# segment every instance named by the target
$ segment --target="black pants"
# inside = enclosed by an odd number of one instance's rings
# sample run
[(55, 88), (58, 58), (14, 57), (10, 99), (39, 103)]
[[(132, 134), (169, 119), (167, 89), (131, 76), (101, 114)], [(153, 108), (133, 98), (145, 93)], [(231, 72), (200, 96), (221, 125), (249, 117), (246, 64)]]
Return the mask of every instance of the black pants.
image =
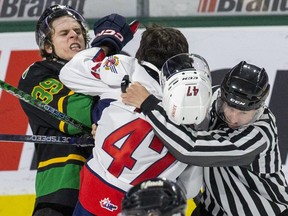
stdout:
[(74, 208), (69, 207), (55, 204), (41, 204), (37, 206), (37, 209), (34, 209), (33, 216), (71, 216), (73, 213)]
[(192, 216), (200, 216), (203, 214), (200, 213), (200, 209), (198, 205), (197, 205), (195, 209), (193, 211), (191, 215)]
[(286, 209), (286, 210), (279, 214), (278, 216), (288, 216), (288, 209)]
[[(198, 208), (199, 216), (213, 216), (213, 215), (206, 211), (204, 205), (200, 203), (197, 207)], [(194, 216), (193, 214), (192, 216)]]
[[(203, 216), (213, 216), (213, 215), (206, 211), (204, 207), (204, 205), (200, 204), (196, 207), (199, 208), (199, 212), (198, 215)], [(288, 209), (287, 209), (278, 215), (276, 216), (288, 216)], [(193, 214), (190, 216), (194, 216)]]

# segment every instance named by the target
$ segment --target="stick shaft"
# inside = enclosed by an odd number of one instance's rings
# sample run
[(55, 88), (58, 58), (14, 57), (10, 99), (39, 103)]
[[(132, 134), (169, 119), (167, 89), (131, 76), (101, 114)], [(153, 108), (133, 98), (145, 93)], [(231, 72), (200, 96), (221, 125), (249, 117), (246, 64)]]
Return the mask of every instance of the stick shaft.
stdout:
[(64, 144), (71, 145), (75, 145), (83, 147), (90, 146), (94, 146), (94, 139), (91, 137), (86, 136), (80, 137), (76, 137), (56, 136), (36, 135), (24, 135), (4, 134), (0, 134), (0, 141), (5, 142), (28, 142), (40, 144), (59, 144), (63, 145)]

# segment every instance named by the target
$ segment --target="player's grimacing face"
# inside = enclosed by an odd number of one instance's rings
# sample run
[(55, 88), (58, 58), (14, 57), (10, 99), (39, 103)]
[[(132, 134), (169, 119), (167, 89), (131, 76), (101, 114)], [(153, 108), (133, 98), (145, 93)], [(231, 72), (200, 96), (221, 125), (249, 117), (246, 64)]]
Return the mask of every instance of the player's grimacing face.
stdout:
[[(85, 48), (85, 40), (84, 38), (82, 29), (80, 25), (77, 21), (72, 18), (68, 16), (64, 16), (54, 20), (52, 23), (52, 27), (53, 31), (51, 37), (52, 44), (53, 44), (56, 55), (62, 59), (70, 61), (74, 55)], [(52, 46), (45, 50), (49, 53), (53, 53)]]

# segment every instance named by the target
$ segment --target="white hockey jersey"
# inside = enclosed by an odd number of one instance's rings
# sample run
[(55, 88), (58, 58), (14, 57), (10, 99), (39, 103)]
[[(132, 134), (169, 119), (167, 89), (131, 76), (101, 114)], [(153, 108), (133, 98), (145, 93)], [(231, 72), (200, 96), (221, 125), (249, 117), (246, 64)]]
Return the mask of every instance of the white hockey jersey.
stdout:
[[(103, 58), (99, 48), (92, 48), (80, 52), (74, 56), (75, 57), (62, 68), (60, 75), (60, 79), (67, 87), (76, 92), (94, 96), (99, 94), (100, 98), (97, 110), (97, 129), (95, 139), (95, 145), (92, 158), (87, 163), (88, 169), (98, 178), (107, 183), (121, 190), (126, 191), (134, 185), (146, 179), (157, 177), (163, 177), (175, 181), (181, 175), (181, 181), (185, 186), (187, 190), (187, 197), (195, 197), (199, 191), (202, 184), (202, 168), (196, 167), (187, 167), (187, 165), (176, 160), (168, 151), (160, 140), (156, 137), (152, 128), (145, 120), (144, 116), (141, 112), (137, 112), (134, 107), (123, 104), (121, 98), (121, 83), (124, 76), (128, 75), (131, 82), (139, 81), (148, 91), (161, 99), (162, 90), (158, 82), (149, 75), (143, 66), (139, 64), (136, 58), (131, 57), (124, 55), (116, 55)], [(183, 173), (184, 169), (189, 169), (189, 171)]]

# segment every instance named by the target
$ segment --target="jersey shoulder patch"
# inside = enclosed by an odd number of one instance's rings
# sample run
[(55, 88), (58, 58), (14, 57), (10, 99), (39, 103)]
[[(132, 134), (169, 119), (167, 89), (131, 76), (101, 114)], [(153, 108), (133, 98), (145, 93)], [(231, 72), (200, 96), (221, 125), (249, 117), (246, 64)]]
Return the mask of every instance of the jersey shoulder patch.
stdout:
[(133, 57), (131, 57), (124, 55), (118, 54), (120, 55), (116, 55), (110, 56), (105, 58), (99, 68), (99, 73), (102, 81), (107, 84), (107, 85), (112, 86), (120, 87), (121, 85), (122, 80), (125, 75), (130, 75), (134, 70), (136, 64), (138, 64), (137, 59)]

